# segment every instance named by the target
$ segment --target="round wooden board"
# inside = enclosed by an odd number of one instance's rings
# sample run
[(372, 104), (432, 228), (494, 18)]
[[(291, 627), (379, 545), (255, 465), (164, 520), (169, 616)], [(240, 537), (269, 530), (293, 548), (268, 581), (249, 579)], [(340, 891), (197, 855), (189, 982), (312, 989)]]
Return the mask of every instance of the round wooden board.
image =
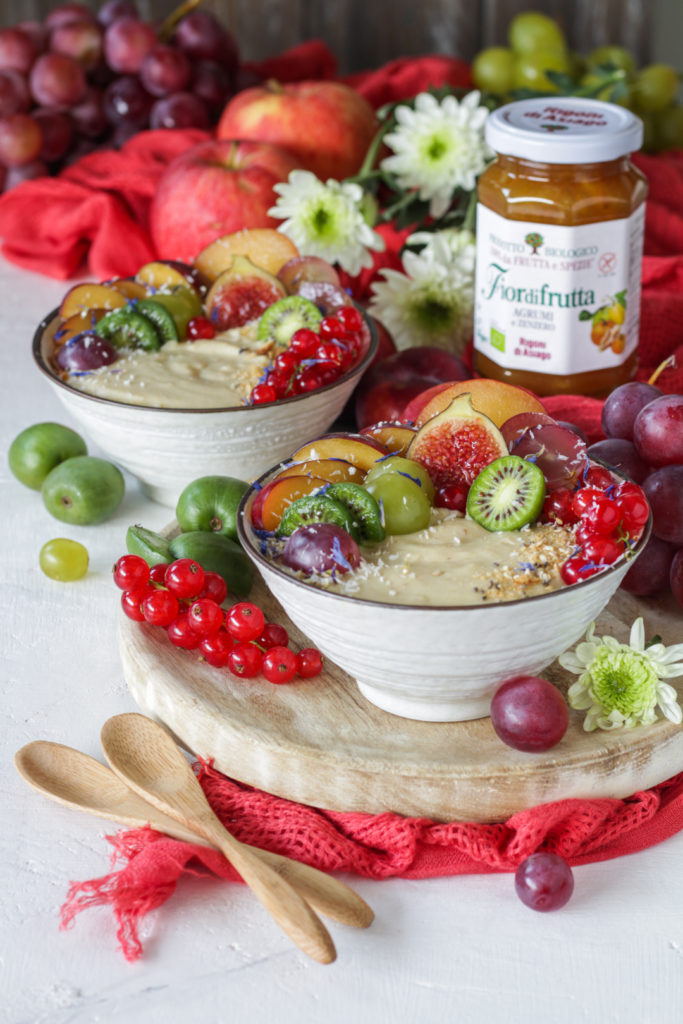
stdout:
[[(489, 718), (457, 723), (423, 723), (392, 716), (366, 701), (348, 675), (328, 661), (321, 676), (278, 687), (262, 679), (241, 680), (201, 662), (196, 654), (170, 646), (164, 631), (120, 617), (120, 646), (125, 680), (141, 710), (166, 725), (186, 749), (213, 762), (226, 775), (284, 798), (332, 810), (376, 813), (390, 811), (442, 821), (494, 822), (537, 804), (572, 797), (625, 797), (683, 771), (683, 728), (662, 720), (651, 726), (627, 731), (584, 733), (582, 713), (571, 712), (570, 726), (561, 743), (543, 755), (526, 754), (506, 747), (495, 735)], [(626, 641), (633, 618), (644, 615), (647, 636), (659, 633), (666, 644), (683, 641), (683, 616), (673, 601), (638, 600), (620, 591), (600, 617), (597, 630)], [(259, 577), (252, 596), (269, 618), (285, 625), (296, 648), (309, 645), (304, 636), (292, 625)], [(565, 691), (573, 678), (555, 663), (543, 675)]]

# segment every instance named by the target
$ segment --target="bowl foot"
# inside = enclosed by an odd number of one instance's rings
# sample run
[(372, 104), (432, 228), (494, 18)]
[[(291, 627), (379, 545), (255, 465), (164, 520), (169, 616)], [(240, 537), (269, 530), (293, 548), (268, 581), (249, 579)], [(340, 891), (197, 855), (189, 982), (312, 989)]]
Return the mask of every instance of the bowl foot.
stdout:
[(381, 709), (399, 717), (428, 722), (445, 722), (468, 721), (489, 716), (491, 696), (456, 700), (423, 699), (399, 695), (356, 679), (359, 690), (367, 700)]

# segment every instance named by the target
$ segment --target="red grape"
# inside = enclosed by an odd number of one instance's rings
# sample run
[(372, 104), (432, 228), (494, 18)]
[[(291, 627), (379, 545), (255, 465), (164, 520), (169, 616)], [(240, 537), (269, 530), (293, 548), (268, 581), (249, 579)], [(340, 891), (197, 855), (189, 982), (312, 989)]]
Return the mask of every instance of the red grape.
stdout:
[(602, 427), (605, 434), (608, 438), (619, 438), (632, 441), (634, 422), (640, 410), (663, 393), (660, 389), (645, 382), (631, 381), (616, 388), (605, 399), (602, 412)]
[(209, 127), (209, 117), (207, 107), (200, 98), (187, 92), (179, 92), (159, 99), (152, 107), (149, 118), (151, 128), (196, 128), (205, 129)]
[(77, 105), (71, 107), (70, 114), (79, 134), (89, 139), (96, 139), (102, 136), (108, 128), (108, 121), (104, 111), (103, 94), (100, 90), (93, 86), (88, 86), (84, 95)]
[(553, 853), (539, 852), (528, 856), (519, 866), (515, 874), (515, 889), (518, 896), (525, 905), (536, 911), (546, 912), (558, 909), (565, 905), (572, 896), (574, 885), (573, 875), (570, 867), (564, 859)]
[(2, 185), (5, 192), (9, 191), (13, 188), (25, 181), (33, 180), (48, 174), (48, 166), (41, 160), (37, 159), (23, 165), (14, 167), (7, 168)]
[(46, 15), (45, 20), (45, 25), (49, 30), (53, 30), (59, 26), (73, 21), (94, 20), (94, 16), (91, 10), (85, 5), (78, 3), (67, 3), (55, 8)]
[(676, 464), (683, 464), (683, 394), (671, 394), (661, 396), (644, 407), (636, 418), (634, 425), (634, 442), (640, 456), (652, 466), (660, 466)]
[(85, 93), (86, 85), (85, 74), (79, 63), (70, 57), (52, 53), (40, 55), (32, 67), (29, 76), (29, 84), (32, 95), (37, 104), (48, 107), (70, 107), (77, 103)]
[(56, 361), (60, 368), (69, 372), (87, 372), (112, 363), (118, 359), (118, 351), (110, 342), (99, 336), (93, 331), (85, 331), (76, 335), (64, 344), (57, 353)]
[(30, 34), (17, 27), (0, 28), (0, 69), (14, 70), (23, 74), (28, 73), (37, 56), (37, 48)]
[(193, 11), (179, 22), (174, 37), (174, 42), (192, 58), (216, 61), (226, 68), (236, 68), (239, 60), (236, 43), (232, 37), (212, 14), (202, 11)]
[(670, 569), (676, 550), (675, 546), (652, 535), (640, 554), (628, 570), (621, 584), (622, 588), (631, 593), (638, 596), (645, 596), (657, 593), (669, 586)]
[(21, 30), (30, 37), (34, 44), (36, 55), (45, 51), (47, 45), (49, 34), (49, 29), (43, 24), (37, 21), (31, 20), (22, 20), (15, 27)]
[(135, 131), (147, 126), (152, 103), (152, 99), (135, 76), (122, 76), (111, 83), (104, 92), (103, 101), (103, 108), (108, 121), (117, 128), (120, 124)]
[(562, 695), (552, 684), (541, 678), (529, 676), (519, 676), (505, 682), (495, 693), (491, 703), (491, 721), (495, 732), (503, 742), (515, 749), (530, 752), (542, 752), (557, 744), (565, 734), (568, 724), (568, 707)]
[(653, 533), (661, 539), (683, 547), (683, 465), (669, 465), (658, 469), (645, 479), (642, 486), (652, 511), (653, 519)]
[(184, 90), (190, 79), (191, 70), (188, 58), (182, 51), (168, 45), (156, 44), (145, 57), (140, 68), (140, 79), (142, 84), (149, 93), (157, 97), (161, 97)]
[(27, 164), (39, 158), (43, 141), (40, 127), (30, 114), (18, 113), (0, 120), (0, 162), (7, 167), (19, 167)]
[(233, 91), (231, 79), (226, 69), (214, 61), (200, 60), (194, 64), (192, 74), (192, 92), (206, 103), (209, 108), (214, 114), (222, 110)]
[(100, 61), (103, 51), (103, 37), (102, 30), (92, 19), (69, 21), (55, 28), (50, 37), (49, 47), (52, 52), (73, 58), (86, 70), (94, 68)]
[(617, 471), (637, 483), (642, 483), (649, 472), (649, 467), (640, 456), (634, 444), (629, 440), (613, 437), (596, 442), (586, 450), (589, 457)]
[(527, 426), (509, 442), (510, 452), (535, 463), (542, 470), (548, 491), (574, 486), (580, 479), (581, 475), (587, 464), (587, 450), (583, 441), (573, 432), (553, 422), (547, 424), (538, 416), (538, 425)]
[(138, 12), (135, 4), (129, 0), (107, 0), (99, 9), (97, 13), (97, 19), (100, 24), (107, 27), (114, 22), (126, 18), (138, 18)]
[(28, 85), (24, 76), (14, 70), (0, 70), (0, 118), (4, 118), (16, 113), (28, 111), (31, 103)]
[(351, 536), (343, 529), (335, 524), (322, 522), (317, 522), (296, 529), (287, 540), (281, 557), (283, 564), (295, 570), (309, 574), (334, 570), (341, 574), (357, 567), (361, 559), (359, 548)]
[(107, 27), (104, 38), (104, 51), (107, 62), (114, 71), (123, 74), (136, 74), (140, 69), (145, 56), (149, 53), (156, 43), (156, 36), (153, 28), (146, 23), (136, 18), (130, 17), (116, 20)]
[(68, 150), (74, 138), (74, 122), (67, 111), (48, 108), (38, 108), (33, 110), (32, 115), (40, 127), (42, 135), (42, 146), (38, 157), (47, 163), (51, 163), (61, 159)]
[(683, 607), (683, 549), (677, 551), (673, 558), (670, 569), (670, 586), (674, 597), (679, 604)]

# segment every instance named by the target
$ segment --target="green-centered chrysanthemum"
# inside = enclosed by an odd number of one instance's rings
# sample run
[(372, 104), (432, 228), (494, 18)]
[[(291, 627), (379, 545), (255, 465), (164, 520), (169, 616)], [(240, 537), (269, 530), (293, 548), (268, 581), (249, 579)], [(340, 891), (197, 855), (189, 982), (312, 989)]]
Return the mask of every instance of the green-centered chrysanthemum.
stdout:
[(597, 728), (606, 730), (652, 723), (657, 719), (657, 708), (668, 719), (678, 725), (683, 719), (683, 713), (679, 704), (677, 691), (663, 679), (683, 675), (683, 643), (666, 648), (661, 642), (645, 647), (643, 619), (639, 618), (633, 623), (628, 646), (609, 636), (595, 638), (595, 623), (589, 627), (585, 640), (577, 646), (574, 652), (565, 652), (558, 660), (564, 668), (580, 677), (568, 690), (569, 704), (576, 709), (587, 711), (583, 729), (590, 732)]
[(471, 231), (449, 229), (441, 232), (416, 234), (408, 239), (408, 243), (427, 244), (419, 254), (406, 250), (402, 259), (404, 273), (387, 268), (380, 271), (380, 278), (372, 283), (372, 296), (368, 310), (387, 327), (399, 349), (422, 345), (435, 345), (458, 352), (471, 334), (473, 309), (475, 244)]
[(310, 172), (302, 170), (291, 171), (287, 182), (275, 184), (274, 190), (279, 196), (275, 206), (269, 210), (269, 216), (284, 220), (279, 229), (293, 241), (302, 255), (316, 256), (338, 265), (352, 275), (358, 274), (362, 268), (372, 266), (371, 250), (380, 251), (384, 250), (384, 240), (368, 224), (363, 214), (364, 191), (357, 184), (329, 179), (324, 183)]

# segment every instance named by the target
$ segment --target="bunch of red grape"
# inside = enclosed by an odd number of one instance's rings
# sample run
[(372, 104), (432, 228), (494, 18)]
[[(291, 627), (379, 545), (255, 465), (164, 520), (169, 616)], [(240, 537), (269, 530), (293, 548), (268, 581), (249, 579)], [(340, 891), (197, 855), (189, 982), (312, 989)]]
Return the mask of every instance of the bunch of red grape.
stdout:
[(678, 602), (683, 606), (683, 394), (665, 394), (652, 383), (630, 382), (615, 389), (604, 402), (601, 424), (607, 439), (588, 448), (589, 455), (618, 468), (641, 486), (649, 503), (653, 518), (653, 533), (647, 545), (626, 576), (622, 586), (635, 595), (650, 595), (669, 588)]
[(196, 651), (209, 664), (217, 668), (227, 667), (231, 674), (244, 678), (252, 678), (260, 674), (270, 682), (278, 684), (289, 683), (296, 677), (312, 678), (322, 671), (322, 657), (318, 648), (304, 648), (295, 653), (289, 647), (288, 633), (282, 625), (267, 621), (262, 610), (252, 602), (240, 601), (225, 611), (221, 607), (228, 594), (226, 582), (217, 572), (205, 571), (194, 559), (182, 558), (168, 564), (161, 563), (150, 567), (143, 557), (128, 553), (119, 558), (113, 569), (113, 581), (122, 590), (121, 607), (131, 620), (165, 628), (170, 643), (179, 648)]
[(0, 189), (8, 190), (20, 182), (48, 174), (100, 146), (116, 147), (144, 128), (210, 128), (238, 85), (239, 57), (235, 40), (211, 13), (191, 9), (197, 4), (190, 0), (157, 27), (140, 19), (133, 0), (107, 0), (96, 14), (80, 3), (66, 3), (49, 12), (43, 23), (28, 20), (0, 30)]

